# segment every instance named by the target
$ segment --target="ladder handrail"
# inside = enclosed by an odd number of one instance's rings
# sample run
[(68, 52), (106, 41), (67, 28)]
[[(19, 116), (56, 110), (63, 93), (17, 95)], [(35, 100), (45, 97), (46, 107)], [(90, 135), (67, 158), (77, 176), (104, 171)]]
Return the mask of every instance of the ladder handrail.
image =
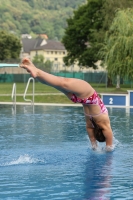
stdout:
[(13, 85), (11, 98), (14, 104), (16, 105), (16, 83), (13, 84)]
[(12, 89), (12, 93), (11, 97), (13, 104), (12, 111), (13, 109), (13, 114), (16, 114), (16, 83), (14, 83)]
[[(25, 101), (30, 101), (34, 106), (34, 78), (32, 77), (30, 78), (29, 78), (27, 83), (25, 91), (23, 97)], [(26, 95), (27, 91), (29, 86), (29, 84), (32, 79), (33, 83), (33, 87), (32, 100), (24, 98), (26, 97)]]

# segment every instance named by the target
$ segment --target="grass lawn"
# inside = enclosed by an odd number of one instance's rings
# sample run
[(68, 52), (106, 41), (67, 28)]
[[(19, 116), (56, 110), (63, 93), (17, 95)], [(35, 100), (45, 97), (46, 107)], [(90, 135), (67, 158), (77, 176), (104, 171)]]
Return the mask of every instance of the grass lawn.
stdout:
[[(38, 103), (72, 103), (65, 95), (59, 94), (61, 93), (57, 90), (49, 86), (47, 86), (38, 82), (36, 83), (35, 84), (35, 102)], [(127, 93), (127, 90), (131, 90), (131, 87), (129, 86), (121, 86), (121, 89), (116, 89), (115, 86), (113, 87), (106, 88), (105, 84), (91, 84), (99, 94), (102, 93)], [(0, 83), (0, 102), (11, 102), (11, 96), (13, 83)], [(26, 86), (27, 83), (16, 83), (16, 92), (18, 95), (22, 94), (21, 95), (16, 97), (16, 101), (19, 102), (24, 102), (23, 97), (23, 96)], [(32, 99), (32, 96), (27, 96), (30, 95), (32, 92), (32, 82), (31, 82), (28, 89), (26, 99)], [(54, 93), (54, 95), (48, 94), (44, 94), (47, 93)], [(57, 92), (57, 96), (56, 94)]]
[[(34, 102), (37, 103), (64, 103), (68, 104), (69, 103), (71, 104), (72, 102), (64, 95), (38, 95), (34, 97)], [(12, 96), (0, 96), (0, 102), (12, 102), (11, 97)], [(23, 98), (23, 96), (17, 96), (16, 98), (16, 102), (25, 102)], [(27, 94), (26, 99), (31, 99), (32, 101), (32, 96), (28, 96)]]
[[(55, 89), (49, 86), (47, 86), (38, 82), (36, 83), (35, 84), (35, 93), (58, 93), (60, 92)], [(0, 95), (3, 94), (11, 94), (12, 92), (13, 83), (0, 83)], [(26, 86), (27, 83), (16, 83), (17, 94), (24, 94), (24, 93)], [(29, 85), (28, 92), (31, 93), (32, 91), (32, 81)]]

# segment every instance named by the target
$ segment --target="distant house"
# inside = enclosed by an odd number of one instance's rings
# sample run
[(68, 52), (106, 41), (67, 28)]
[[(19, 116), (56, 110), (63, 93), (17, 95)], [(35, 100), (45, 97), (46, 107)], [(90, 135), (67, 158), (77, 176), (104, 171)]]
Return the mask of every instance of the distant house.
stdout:
[(27, 37), (22, 37), (22, 40), (21, 38), (22, 45), (21, 58), (27, 57), (33, 60), (36, 55), (42, 55), (44, 58), (44, 62), (48, 60), (52, 62), (53, 64), (53, 68), (52, 70), (57, 72), (62, 71), (66, 71), (64, 70), (71, 71), (78, 71), (87, 72), (92, 71), (90, 72), (99, 71), (104, 71), (105, 69), (100, 66), (100, 61), (97, 62), (98, 69), (96, 70), (95, 70), (92, 68), (84, 68), (75, 64), (71, 66), (67, 67), (65, 65), (63, 59), (67, 54), (67, 52), (64, 46), (61, 42), (58, 41), (45, 39), (44, 35), (40, 35), (36, 38), (32, 38), (25, 36)]
[(67, 52), (64, 46), (61, 42), (53, 40), (47, 40), (41, 37), (38, 37), (34, 39), (32, 38), (22, 38), (22, 45), (21, 58), (28, 57), (32, 60), (37, 55), (43, 55), (44, 59), (44, 62), (48, 60), (52, 62), (53, 62), (53, 67), (54, 67), (56, 71), (64, 70), (64, 66), (65, 66), (63, 59), (63, 58), (67, 53)]

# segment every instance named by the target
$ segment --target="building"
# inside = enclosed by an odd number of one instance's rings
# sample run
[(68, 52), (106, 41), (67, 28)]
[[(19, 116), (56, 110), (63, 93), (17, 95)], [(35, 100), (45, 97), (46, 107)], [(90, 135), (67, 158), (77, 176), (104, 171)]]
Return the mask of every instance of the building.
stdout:
[(23, 36), (21, 43), (22, 41), (22, 48), (21, 55), (21, 59), (25, 57), (29, 57), (32, 61), (36, 55), (42, 55), (44, 58), (44, 62), (48, 60), (52, 62), (53, 64), (53, 68), (52, 70), (57, 72), (66, 70), (69, 71), (80, 71), (80, 67), (76, 65), (68, 66), (66, 67), (64, 62), (63, 59), (67, 54), (67, 52), (64, 46), (60, 41), (44, 39), (44, 37), (40, 37), (40, 36), (36, 38), (30, 38), (26, 37), (24, 38)]
[(44, 58), (44, 62), (46, 62), (48, 60), (52, 62), (53, 64), (52, 71), (55, 72), (63, 71), (78, 72), (80, 71), (85, 72), (98, 72), (105, 71), (105, 69), (100, 65), (101, 63), (99, 60), (96, 64), (98, 68), (97, 70), (96, 70), (91, 67), (87, 68), (80, 66), (76, 64), (69, 66), (65, 66), (63, 59), (67, 54), (67, 51), (64, 46), (60, 41), (45, 39), (47, 38), (46, 35), (42, 34), (41, 36), (41, 34), (36, 38), (27, 37), (22, 37), (21, 43), (22, 41), (22, 46), (21, 59), (25, 57), (29, 57), (32, 61), (36, 55), (42, 55)]
[(41, 37), (38, 37), (34, 39), (33, 38), (29, 39), (30, 38), (22, 38), (22, 47), (21, 58), (27, 57), (33, 60), (36, 55), (42, 55), (44, 58), (44, 62), (48, 60), (52, 62), (53, 64), (53, 68), (57, 68), (55, 69), (59, 71), (62, 70), (63, 70), (64, 66), (63, 58), (67, 53), (67, 52), (64, 46), (61, 42), (52, 40), (47, 40)]

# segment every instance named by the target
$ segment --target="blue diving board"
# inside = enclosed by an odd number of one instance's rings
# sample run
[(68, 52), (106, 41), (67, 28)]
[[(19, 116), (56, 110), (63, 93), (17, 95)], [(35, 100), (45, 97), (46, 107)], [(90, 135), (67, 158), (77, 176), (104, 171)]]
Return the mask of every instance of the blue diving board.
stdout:
[(7, 67), (19, 67), (19, 64), (12, 64), (4, 63), (0, 63), (0, 68)]

